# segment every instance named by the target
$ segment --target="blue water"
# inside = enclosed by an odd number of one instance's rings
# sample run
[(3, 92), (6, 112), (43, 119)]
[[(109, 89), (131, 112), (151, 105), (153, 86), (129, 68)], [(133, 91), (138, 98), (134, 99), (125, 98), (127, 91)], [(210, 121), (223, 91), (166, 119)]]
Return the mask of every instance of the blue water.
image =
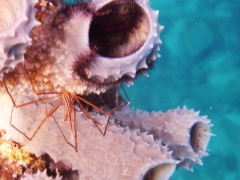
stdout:
[(127, 90), (130, 97), (132, 106), (151, 111), (156, 111), (160, 110), (164, 111), (185, 105), (196, 110), (201, 110), (201, 115), (207, 115), (214, 125), (211, 130), (216, 136), (212, 137), (208, 148), (210, 156), (203, 158), (204, 166), (194, 165), (194, 173), (187, 171), (181, 168), (173, 175), (172, 180), (184, 180), (188, 179), (203, 180), (240, 180), (240, 74), (240, 1), (216, 0), (156, 0), (152, 0), (152, 8), (160, 10), (159, 22), (166, 27), (161, 34), (161, 38), (163, 42), (160, 52), (162, 56), (155, 64), (155, 68), (149, 74), (149, 78), (144, 77), (138, 80), (135, 84)]
[(188, 179), (203, 180), (240, 180), (240, 78), (240, 4), (238, 0), (151, 0), (151, 6), (160, 11), (159, 22), (166, 27), (161, 34), (161, 38), (163, 42), (160, 53), (162, 57), (158, 59), (153, 70), (149, 72), (150, 78), (142, 77), (135, 81), (134, 85), (126, 89), (131, 100), (131, 106), (144, 110), (153, 111), (165, 111), (176, 108), (178, 106), (183, 107), (184, 105), (195, 110), (201, 110), (201, 115), (207, 115), (214, 125), (211, 130), (216, 136), (212, 137), (208, 149), (209, 156), (203, 159), (204, 166), (194, 165), (194, 173), (181, 168), (173, 175), (172, 180), (184, 180)]

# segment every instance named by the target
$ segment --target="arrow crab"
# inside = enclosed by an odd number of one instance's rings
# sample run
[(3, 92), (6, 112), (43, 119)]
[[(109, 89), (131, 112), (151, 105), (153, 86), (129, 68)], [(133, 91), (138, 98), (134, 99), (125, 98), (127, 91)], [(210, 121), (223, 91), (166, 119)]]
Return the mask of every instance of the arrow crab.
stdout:
[[(137, 75), (145, 74), (159, 56), (157, 52), (161, 43), (159, 34), (163, 27), (157, 23), (158, 12), (151, 9), (148, 0), (94, 0), (91, 2), (83, 1), (78, 1), (74, 4), (69, 5), (60, 0), (44, 0), (37, 3), (36, 19), (40, 21), (41, 25), (35, 27), (32, 31), (30, 35), (32, 39), (32, 45), (27, 48), (24, 57), (24, 62), (17, 64), (15, 68), (10, 72), (4, 73), (3, 78), (4, 87), (11, 98), (15, 108), (22, 108), (33, 104), (45, 102), (46, 106), (46, 114), (30, 137), (23, 131), (14, 125), (11, 114), (11, 126), (31, 141), (35, 136), (45, 121), (51, 117), (54, 119), (67, 143), (77, 151), (76, 117), (78, 112), (82, 113), (93, 122), (102, 135), (105, 135), (111, 116), (117, 111), (129, 103), (129, 99), (126, 94), (127, 101), (122, 100), (117, 90), (122, 83), (131, 84)], [(74, 140), (74, 144), (70, 143), (63, 133), (53, 114), (63, 105), (64, 107), (64, 121), (70, 123), (70, 128), (73, 132)], [(107, 121), (104, 125), (91, 117), (91, 113), (97, 113), (107, 116)], [(29, 96), (35, 96), (36, 100), (25, 101), (18, 104), (16, 99), (23, 94)], [(48, 104), (52, 104), (52, 108), (48, 108)]]

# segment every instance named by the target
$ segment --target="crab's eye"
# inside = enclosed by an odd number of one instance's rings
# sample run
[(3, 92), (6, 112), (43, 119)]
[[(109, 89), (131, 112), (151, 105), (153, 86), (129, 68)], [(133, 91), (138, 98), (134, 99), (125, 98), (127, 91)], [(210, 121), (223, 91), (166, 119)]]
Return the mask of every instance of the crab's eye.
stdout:
[(110, 13), (106, 13), (106, 15), (94, 16), (90, 26), (89, 35), (89, 41), (91, 49), (95, 46), (99, 47), (96, 53), (102, 56), (114, 58), (117, 57), (123, 57), (133, 53), (137, 51), (143, 44), (146, 40), (149, 34), (150, 29), (149, 20), (145, 12), (137, 3), (128, 1), (112, 1), (101, 8), (97, 12), (97, 14), (104, 14), (104, 12), (109, 12), (111, 9)]

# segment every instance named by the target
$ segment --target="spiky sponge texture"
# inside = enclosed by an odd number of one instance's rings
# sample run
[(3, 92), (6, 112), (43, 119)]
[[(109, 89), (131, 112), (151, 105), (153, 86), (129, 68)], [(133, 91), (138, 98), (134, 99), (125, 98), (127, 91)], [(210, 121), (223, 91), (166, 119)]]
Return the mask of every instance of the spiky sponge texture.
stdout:
[(6, 72), (15, 67), (17, 63), (25, 61), (23, 56), (25, 52), (25, 48), (31, 44), (31, 39), (29, 36), (31, 31), (33, 27), (39, 24), (35, 18), (35, 13), (34, 6), (37, 0), (11, 0), (7, 1), (1, 1), (0, 14), (1, 14), (0, 21), (0, 80), (2, 77), (4, 72)]
[[(71, 164), (73, 169), (78, 169), (81, 178), (86, 179), (142, 179), (149, 170), (155, 167), (160, 167), (167, 169), (161, 172), (169, 173), (165, 176), (169, 177), (173, 171), (168, 171), (168, 165), (175, 167), (178, 163), (190, 168), (192, 163), (200, 163), (200, 158), (205, 155), (206, 148), (210, 135), (209, 129), (210, 125), (206, 117), (201, 117), (195, 112), (186, 108), (169, 111), (165, 114), (160, 112), (156, 113), (150, 113), (139, 111), (135, 111), (127, 107), (116, 113), (114, 119), (121, 125), (113, 125), (108, 127), (107, 134), (103, 137), (92, 122), (81, 113), (77, 112), (77, 137), (78, 153), (68, 144), (67, 144), (60, 131), (61, 129), (69, 142), (74, 143), (74, 139), (68, 124), (63, 124), (64, 112), (62, 105), (53, 115), (60, 127), (59, 130), (53, 118), (48, 119), (39, 130), (34, 138), (31, 140), (26, 139), (23, 135), (14, 129), (9, 123), (12, 106), (12, 102), (6, 93), (0, 96), (0, 108), (4, 111), (0, 116), (0, 128), (6, 130), (10, 138), (25, 145), (26, 150), (39, 156), (43, 153), (49, 154), (55, 162), (62, 160), (68, 160)], [(12, 115), (14, 125), (23, 132), (30, 136), (36, 129), (36, 124), (39, 124), (46, 114), (46, 103), (38, 103), (29, 105), (25, 107), (15, 108)], [(105, 122), (105, 117), (96, 113), (91, 113), (93, 118), (101, 122)], [(48, 108), (51, 109), (51, 104), (48, 104)], [(199, 138), (196, 134), (203, 137)]]

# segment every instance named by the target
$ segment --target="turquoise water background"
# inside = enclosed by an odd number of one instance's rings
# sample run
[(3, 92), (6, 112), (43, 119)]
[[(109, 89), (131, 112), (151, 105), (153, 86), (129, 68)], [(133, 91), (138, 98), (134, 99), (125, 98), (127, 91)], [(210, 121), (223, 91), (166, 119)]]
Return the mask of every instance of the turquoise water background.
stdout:
[(186, 105), (188, 108), (192, 108), (197, 111), (200, 110), (202, 115), (207, 115), (214, 125), (211, 132), (217, 136), (211, 138), (208, 148), (209, 156), (203, 159), (204, 166), (194, 165), (194, 173), (181, 168), (177, 170), (171, 179), (174, 180), (185, 180), (189, 179), (200, 180), (240, 180), (240, 79), (240, 2), (235, 0), (151, 0), (151, 6), (160, 12), (159, 19), (160, 24), (165, 27), (161, 34), (161, 38), (163, 42), (160, 53), (162, 57), (158, 59), (155, 64), (155, 68), (149, 72), (149, 78), (142, 77), (135, 81), (134, 85), (126, 89), (131, 101), (131, 106), (140, 109), (150, 111), (165, 111)]
[(152, 8), (160, 11), (159, 20), (160, 24), (164, 26), (164, 29), (160, 36), (163, 42), (160, 53), (162, 57), (158, 59), (153, 70), (149, 72), (149, 78), (143, 77), (136, 81), (134, 85), (127, 90), (131, 100), (131, 106), (150, 111), (165, 111), (176, 108), (178, 106), (183, 107), (184, 105), (197, 111), (200, 110), (202, 115), (207, 115), (214, 125), (211, 132), (217, 136), (211, 138), (208, 148), (209, 157), (203, 158), (203, 166), (195, 165), (193, 173), (181, 168), (177, 170), (171, 179), (174, 180), (184, 180), (188, 179), (201, 180), (240, 180), (240, 73), (240, 2), (232, 0), (157, 0), (151, 0)]

